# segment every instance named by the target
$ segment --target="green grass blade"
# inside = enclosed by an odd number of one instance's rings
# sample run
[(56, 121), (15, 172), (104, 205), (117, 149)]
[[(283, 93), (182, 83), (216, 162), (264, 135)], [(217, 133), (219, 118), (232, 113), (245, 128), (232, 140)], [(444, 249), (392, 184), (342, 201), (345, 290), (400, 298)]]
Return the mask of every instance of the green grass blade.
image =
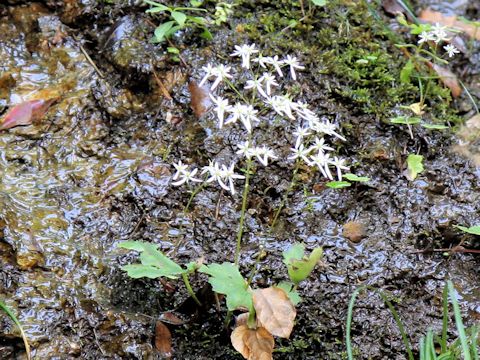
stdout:
[(472, 360), (469, 347), (467, 338), (465, 332), (465, 330), (462, 319), (459, 305), (455, 295), (455, 290), (452, 282), (449, 279), (448, 283), (448, 288), (453, 307), (456, 326), (458, 331), (462, 349), (464, 358), (464, 360)]
[(442, 328), (441, 347), (441, 352), (443, 353), (447, 352), (447, 342), (448, 320), (448, 288), (449, 287), (445, 286), (443, 292), (443, 313)]
[(349, 302), (347, 317), (346, 330), (346, 343), (348, 360), (354, 360), (351, 342), (351, 327), (353, 315), (353, 310), (356, 298), (361, 291), (365, 289), (365, 287), (360, 287), (353, 293), (351, 298)]
[(20, 323), (16, 317), (7, 306), (6, 304), (1, 301), (0, 302), (0, 309), (4, 311), (17, 326), (19, 329), (24, 343), (27, 356), (27, 359), (29, 360), (31, 359), (31, 355), (30, 348), (26, 335)]

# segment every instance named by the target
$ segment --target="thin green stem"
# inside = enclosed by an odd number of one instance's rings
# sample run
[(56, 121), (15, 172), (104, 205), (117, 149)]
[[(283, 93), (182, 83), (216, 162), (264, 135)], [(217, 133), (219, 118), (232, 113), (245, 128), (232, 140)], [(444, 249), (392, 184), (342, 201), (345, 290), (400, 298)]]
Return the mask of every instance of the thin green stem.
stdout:
[(245, 177), (245, 184), (242, 197), (242, 203), (241, 214), (237, 236), (237, 242), (235, 254), (235, 259), (234, 261), (236, 265), (238, 265), (241, 248), (241, 242), (243, 233), (245, 216), (246, 215), (247, 199), (249, 191), (249, 184), (250, 176), (253, 160), (251, 159), (247, 159), (247, 167)]
[(226, 78), (225, 77), (224, 81), (245, 103), (249, 103), (247, 99), (243, 96), (231, 81), (230, 81)]
[(247, 326), (251, 329), (255, 329), (256, 327), (256, 313), (254, 308), (252, 307), (249, 311), (249, 316), (247, 322)]
[(190, 295), (197, 304), (197, 305), (201, 306), (201, 302), (199, 300), (196, 296), (190, 284), (187, 273), (182, 273), (182, 278), (186, 287), (187, 290)]
[(187, 212), (194, 198), (200, 191), (204, 189), (206, 183), (205, 182), (201, 182), (203, 183), (197, 187), (192, 193), (188, 201), (186, 206), (184, 208), (184, 212)]
[(24, 343), (27, 356), (27, 359), (30, 360), (31, 358), (31, 353), (29, 344), (25, 333), (21, 324), (13, 313), (7, 306), (6, 304), (1, 301), (0, 302), (0, 309), (4, 311), (17, 326), (18, 327)]
[(291, 191), (292, 191), (296, 184), (296, 176), (298, 172), (300, 163), (297, 159), (295, 166), (292, 177), (292, 179), (287, 190), (284, 194), (281, 202), (275, 213), (274, 217), (270, 226), (271, 231), (274, 227), (282, 210), (285, 205), (289, 195)]

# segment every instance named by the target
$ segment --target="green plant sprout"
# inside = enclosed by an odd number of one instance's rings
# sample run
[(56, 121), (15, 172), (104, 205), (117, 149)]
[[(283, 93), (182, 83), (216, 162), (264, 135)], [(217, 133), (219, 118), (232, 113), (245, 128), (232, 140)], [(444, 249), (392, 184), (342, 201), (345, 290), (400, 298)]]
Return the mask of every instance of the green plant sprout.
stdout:
[(367, 182), (371, 179), (370, 178), (356, 175), (351, 173), (347, 173), (342, 176), (349, 181), (331, 181), (326, 183), (326, 186), (333, 189), (339, 189), (347, 187), (350, 187), (352, 184), (352, 182)]
[(4, 311), (8, 316), (15, 324), (18, 328), (22, 337), (24, 344), (27, 357), (27, 360), (31, 360), (31, 352), (28, 340), (21, 324), (14, 314), (8, 307), (4, 302), (0, 301), (0, 309)]
[(409, 154), (407, 158), (407, 178), (412, 181), (422, 172), (424, 171), (423, 160), (423, 155)]
[(272, 340), (271, 352), (273, 350), (273, 336), (288, 338), (293, 328), (296, 312), (294, 307), (301, 302), (301, 298), (297, 291), (298, 284), (307, 278), (318, 263), (322, 255), (322, 248), (315, 248), (309, 256), (305, 256), (305, 249), (303, 244), (295, 244), (283, 252), (284, 263), (287, 267), (290, 281), (283, 281), (276, 285), (265, 289), (252, 289), (247, 281), (242, 276), (237, 264), (225, 262), (221, 264), (200, 265), (192, 261), (183, 267), (174, 262), (157, 249), (157, 245), (139, 241), (128, 241), (119, 243), (119, 247), (140, 252), (140, 264), (131, 264), (121, 267), (131, 278), (138, 278), (145, 277), (153, 279), (163, 277), (174, 279), (181, 275), (190, 296), (200, 305), (199, 301), (189, 283), (188, 276), (197, 271), (208, 275), (208, 281), (216, 293), (225, 295), (228, 312), (227, 323), (232, 311), (237, 310), (246, 311), (247, 320), (246, 325), (237, 325), (232, 334), (232, 345), (245, 356), (238, 339), (246, 331), (256, 332)]
[(480, 235), (480, 227), (479, 225), (470, 227), (466, 227), (458, 225), (454, 225), (454, 227), (455, 227), (466, 233), (472, 234), (475, 235)]
[[(446, 285), (443, 292), (443, 312), (442, 331), (441, 336), (434, 335), (432, 331), (428, 330), (427, 334), (420, 340), (419, 349), (419, 360), (458, 360), (462, 358), (462, 354), (464, 360), (479, 360), (478, 346), (479, 344), (478, 334), (479, 330), (477, 325), (466, 329), (463, 323), (459, 305), (453, 283), (449, 280)], [(353, 312), (354, 307), (357, 296), (362, 292), (368, 290), (374, 292), (380, 296), (389, 309), (399, 329), (407, 354), (409, 360), (415, 360), (413, 350), (408, 339), (407, 333), (395, 308), (387, 295), (375, 288), (368, 286), (362, 286), (353, 293), (349, 303), (346, 328), (346, 343), (348, 360), (354, 360), (353, 349), (351, 339)], [(453, 309), (455, 322), (458, 334), (458, 338), (448, 345), (448, 300), (449, 296)]]
[(199, 28), (203, 32), (199, 35), (209, 41), (213, 38), (207, 27), (207, 22), (205, 18), (198, 16), (194, 16), (187, 14), (190, 12), (207, 12), (207, 10), (199, 7), (204, 1), (190, 1), (192, 7), (170, 7), (154, 1), (148, 0), (142, 0), (153, 7), (145, 11), (147, 12), (145, 13), (156, 14), (166, 13), (170, 20), (161, 24), (155, 29), (153, 39), (152, 37), (152, 42), (159, 43), (170, 37), (180, 30), (186, 28)]

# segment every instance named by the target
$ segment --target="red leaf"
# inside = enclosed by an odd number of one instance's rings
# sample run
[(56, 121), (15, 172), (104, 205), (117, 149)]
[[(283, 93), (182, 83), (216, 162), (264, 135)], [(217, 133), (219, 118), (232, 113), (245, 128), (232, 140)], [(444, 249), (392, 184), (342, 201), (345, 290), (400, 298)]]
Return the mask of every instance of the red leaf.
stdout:
[(190, 81), (188, 85), (189, 90), (191, 95), (191, 100), (190, 105), (196, 117), (199, 118), (207, 111), (209, 106), (211, 105), (211, 101), (209, 97), (209, 91), (203, 87), (199, 87), (194, 81)]
[(160, 321), (157, 321), (155, 328), (155, 346), (157, 350), (161, 353), (162, 357), (171, 358), (173, 353), (172, 348), (172, 338), (171, 333), (167, 326)]
[(12, 128), (17, 126), (28, 125), (37, 120), (41, 119), (48, 109), (57, 99), (51, 99), (45, 100), (37, 99), (33, 100), (26, 101), (15, 106), (9, 110), (3, 119), (0, 123), (0, 130), (4, 130)]

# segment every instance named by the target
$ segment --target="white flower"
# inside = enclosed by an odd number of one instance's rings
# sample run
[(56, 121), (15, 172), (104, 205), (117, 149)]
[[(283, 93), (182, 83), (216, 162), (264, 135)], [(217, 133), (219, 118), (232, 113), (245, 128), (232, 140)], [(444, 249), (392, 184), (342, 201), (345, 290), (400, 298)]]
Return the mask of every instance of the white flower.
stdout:
[(303, 70), (305, 67), (301, 65), (296, 57), (293, 57), (289, 55), (287, 55), (286, 59), (283, 60), (284, 63), (288, 65), (289, 65), (290, 69), (291, 76), (293, 80), (296, 80), (296, 76), (295, 69)]
[(314, 151), (314, 150), (318, 152), (333, 151), (333, 148), (330, 147), (325, 144), (325, 141), (323, 137), (320, 139), (317, 137), (316, 136), (314, 140), (315, 142), (316, 143), (309, 148), (310, 151)]
[(277, 159), (276, 155), (274, 154), (273, 150), (269, 149), (265, 146), (261, 146), (263, 147), (256, 147), (252, 149), (252, 156), (256, 156), (256, 157), (261, 164), (265, 166), (268, 166), (268, 162), (269, 158), (273, 159)]
[(447, 53), (450, 58), (454, 56), (455, 54), (459, 53), (459, 50), (454, 46), (450, 44), (447, 45), (443, 47)]
[(212, 92), (220, 83), (220, 82), (228, 78), (232, 78), (232, 75), (229, 73), (231, 68), (230, 66), (218, 65), (211, 70), (211, 75), (216, 77), (216, 78), (211, 88)]
[(204, 70), (206, 74), (204, 76), (201, 80), (198, 86), (201, 87), (202, 87), (207, 80), (212, 76), (213, 69), (214, 69), (212, 65), (211, 64), (207, 64), (207, 65), (202, 67), (202, 70)]
[(225, 112), (230, 110), (231, 106), (229, 105), (228, 100), (221, 97), (220, 96), (215, 98), (214, 96), (210, 94), (210, 97), (214, 104), (216, 105), (214, 109), (217, 115), (220, 130), (223, 126), (224, 122), (224, 118)]
[(228, 111), (232, 114), (228, 120), (227, 118), (226, 124), (234, 123), (238, 120), (240, 120), (248, 132), (251, 133), (252, 127), (252, 122), (254, 121), (258, 122), (260, 121), (256, 116), (257, 112), (252, 105), (248, 105), (237, 103)]
[(338, 180), (341, 181), (342, 179), (342, 175), (341, 170), (349, 170), (349, 167), (345, 166), (344, 167), (345, 159), (339, 159), (338, 157), (334, 157), (334, 159), (329, 161), (330, 164), (336, 167)]
[(247, 89), (251, 89), (255, 88), (263, 97), (267, 97), (267, 95), (263, 89), (262, 79), (257, 79), (253, 80), (247, 80), (246, 84), (244, 88)]
[(432, 28), (431, 33), (436, 37), (434, 40), (434, 42), (438, 44), (439, 42), (448, 40), (448, 33), (446, 32), (447, 28), (448, 27), (442, 26), (438, 23), (436, 23)]
[[(210, 183), (216, 181), (223, 187), (222, 184), (223, 173), (218, 162), (210, 160), (209, 161), (209, 165), (202, 168), (202, 174), (209, 173), (209, 178), (205, 182)], [(223, 185), (226, 187), (225, 183)]]
[(298, 148), (304, 137), (308, 136), (312, 133), (310, 133), (310, 128), (306, 127), (302, 127), (300, 125), (294, 133), (293, 131), (293, 135), (297, 137), (296, 139), (295, 148)]
[(237, 144), (237, 147), (240, 149), (236, 151), (236, 154), (242, 155), (249, 159), (253, 156), (254, 156), (253, 151), (253, 149), (249, 141), (246, 141), (242, 144)]
[(234, 163), (232, 163), (229, 167), (222, 165), (223, 178), (226, 183), (228, 180), (228, 189), (231, 193), (232, 195), (235, 194), (234, 186), (233, 181), (235, 179), (245, 179), (245, 176), (237, 174), (234, 171)]
[(418, 44), (422, 44), (422, 43), (435, 40), (436, 38), (435, 34), (434, 34), (431, 32), (429, 32), (423, 31), (419, 36)]
[(266, 91), (269, 97), (271, 93), (271, 87), (274, 86), (279, 86), (279, 85), (276, 81), (276, 77), (269, 73), (263, 73), (262, 77), (258, 80), (265, 83)]
[(278, 55), (273, 56), (275, 57), (266, 57), (264, 61), (269, 64), (273, 66), (281, 78), (282, 76), (283, 78), (283, 73), (281, 69), (281, 64), (282, 66), (284, 62), (280, 60), (278, 60)]
[(332, 123), (327, 120), (323, 122), (319, 121), (312, 124), (312, 129), (317, 132), (332, 136), (332, 135), (344, 141), (346, 141), (346, 139), (342, 136), (336, 132), (336, 125)]
[(198, 170), (199, 169), (195, 168), (191, 171), (185, 170), (179, 175), (179, 180), (175, 182), (172, 182), (172, 185), (177, 186), (179, 186), (185, 183), (194, 182), (202, 182), (202, 180), (194, 177), (198, 171)]
[(279, 96), (277, 95), (266, 99), (265, 102), (272, 107), (275, 112), (282, 116), (286, 115), (288, 117), (292, 120), (296, 118), (293, 116), (292, 109), (293, 103), (288, 96), (284, 95), (285, 96)]
[(291, 148), (291, 150), (293, 153), (294, 154), (287, 158), (290, 160), (295, 160), (299, 158), (303, 159), (307, 164), (309, 163), (308, 154), (310, 153), (310, 149), (306, 149), (303, 144), (300, 144), (297, 148), (297, 145), (295, 148)]
[(261, 54), (259, 54), (256, 58), (251, 61), (256, 62), (263, 68), (266, 68), (266, 66), (269, 62), (269, 57), (265, 57)]
[(331, 180), (333, 180), (333, 178), (330, 171), (328, 167), (329, 161), (329, 154), (326, 154), (322, 152), (318, 152), (317, 154), (310, 157), (309, 165), (312, 166), (317, 166), (318, 168), (321, 172), (323, 176)]
[(242, 58), (242, 67), (248, 69), (250, 68), (250, 59), (251, 55), (258, 52), (259, 51), (255, 49), (255, 44), (250, 45), (245, 44), (241, 46), (235, 45), (235, 47), (236, 51), (231, 54), (231, 56), (241, 56)]
[(180, 176), (185, 174), (188, 168), (188, 165), (182, 163), (182, 161), (177, 161), (179, 162), (175, 164), (174, 162), (173, 166), (175, 167), (176, 171), (172, 178), (173, 180), (177, 180)]

